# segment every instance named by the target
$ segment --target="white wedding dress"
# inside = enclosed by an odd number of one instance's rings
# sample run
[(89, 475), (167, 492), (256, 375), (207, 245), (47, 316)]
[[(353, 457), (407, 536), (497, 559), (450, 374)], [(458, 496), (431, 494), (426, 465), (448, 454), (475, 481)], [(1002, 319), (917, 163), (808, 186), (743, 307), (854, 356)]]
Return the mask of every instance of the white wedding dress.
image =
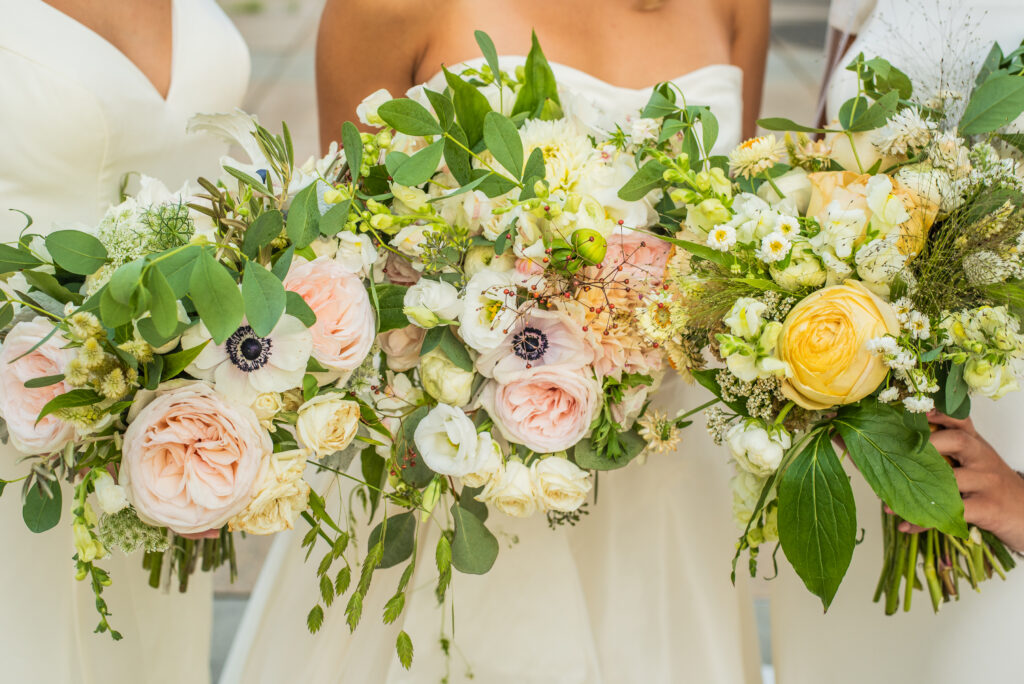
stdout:
[[(442, 626), (450, 633), (452, 612), (439, 608), (433, 592), (435, 528), (422, 525), (418, 560), (405, 610), (395, 625), (381, 623), (384, 602), (393, 594), (403, 566), (376, 572), (358, 629), (351, 635), (345, 623), (345, 597), (327, 610), (321, 633), (310, 635), (305, 632), (305, 615), (318, 599), (316, 567), (322, 552), (303, 562), (302, 529), (277, 537), (255, 590), (221, 680), (222, 684), (298, 681), (320, 684), (438, 682), (448, 673), (450, 682), (476, 681), (488, 684), (664, 683), (741, 684), (760, 681), (751, 604), (743, 581), (736, 589), (729, 582), (729, 565), (738, 533), (731, 520), (728, 459), (698, 424), (684, 433), (684, 446), (676, 453), (652, 456), (645, 465), (635, 464), (600, 477), (598, 502), (576, 527), (549, 528), (542, 514), (521, 521), (493, 511), (487, 521), (502, 545), (492, 572), (480, 577), (453, 573), (454, 630), (449, 671), (439, 643)], [(731, 149), (739, 141), (741, 122), (741, 71), (735, 66), (713, 65), (675, 79), (690, 104), (710, 104), (720, 123), (719, 154)], [(553, 64), (559, 83), (573, 95), (573, 113), (590, 124), (637, 115), (651, 92), (613, 86), (583, 72)], [(669, 372), (658, 402), (673, 409), (697, 406), (709, 397)], [(411, 671), (404, 671), (393, 652), (399, 629), (409, 632), (416, 651)], [(522, 63), (522, 57), (502, 57), (504, 69)], [(429, 86), (443, 90), (441, 78), (434, 78)], [(365, 526), (359, 552), (365, 555)]]
[[(1016, 659), (1024, 629), (1024, 567), (1011, 572), (1004, 583), (997, 577), (983, 584), (979, 595), (966, 588), (960, 601), (944, 605), (938, 615), (934, 615), (926, 592), (917, 592), (911, 612), (885, 617), (882, 605), (871, 602), (882, 561), (879, 502), (854, 468), (848, 467), (856, 497), (858, 525), (865, 530), (864, 542), (856, 549), (851, 567), (828, 613), (823, 616), (820, 601), (809, 593), (787, 563), (780, 563), (780, 578), (770, 582), (774, 665), (779, 684), (840, 684), (929, 682), (933, 684), (960, 684), (968, 682), (1022, 681), (1021, 668)], [(849, 25), (850, 33), (859, 35), (839, 69), (863, 50), (868, 57), (882, 54), (914, 79), (916, 94), (942, 81), (949, 85), (954, 73), (977, 71), (949, 63), (960, 59), (978, 64), (995, 39), (1008, 54), (1024, 39), (1024, 5), (1017, 0), (992, 0), (951, 3), (880, 0), (863, 27)], [(1014, 469), (1024, 469), (1023, 394), (1015, 393), (995, 402), (974, 397), (972, 415), (978, 430)], [(856, 93), (849, 72), (838, 73), (829, 90), (829, 109), (833, 117), (843, 101)], [(945, 53), (944, 76), (940, 79), (935, 67)]]
[[(159, 178), (175, 189), (200, 173), (213, 173), (226, 147), (215, 139), (185, 134), (186, 122), (194, 112), (228, 111), (240, 104), (249, 76), (248, 52), (240, 36), (213, 0), (172, 0), (173, 51), (170, 88), (165, 100), (132, 62), (106, 39), (40, 0), (0, 0), (0, 240), (15, 241), (26, 220), (11, 207), (33, 216), (32, 232), (47, 233), (58, 223), (97, 224), (108, 204), (118, 201), (122, 175), (133, 171)], [(109, 622), (125, 636), (115, 644), (108, 634), (92, 634), (97, 618), (90, 584), (75, 581), (70, 516), (71, 486), (63, 482), (64, 511), (59, 526), (41, 535), (28, 532), (21, 517), (20, 483), (9, 485), (0, 500), (0, 539), (4, 548), (0, 569), (0, 681), (22, 684), (122, 684), (200, 682), (209, 681), (209, 643), (212, 615), (212, 581), (208, 574), (197, 572), (186, 595), (149, 588), (140, 555), (125, 557), (120, 551), (98, 564), (109, 570), (114, 584), (103, 592), (112, 615)], [(15, 479), (28, 471), (11, 445), (0, 446), (0, 478)]]

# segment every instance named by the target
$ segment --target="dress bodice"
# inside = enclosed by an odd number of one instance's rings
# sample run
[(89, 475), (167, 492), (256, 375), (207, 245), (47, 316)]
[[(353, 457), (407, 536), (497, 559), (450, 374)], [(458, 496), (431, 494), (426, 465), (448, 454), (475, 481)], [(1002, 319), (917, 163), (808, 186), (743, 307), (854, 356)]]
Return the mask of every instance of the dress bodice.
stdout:
[[(651, 88), (634, 89), (611, 84), (587, 73), (562, 64), (552, 63), (551, 67), (556, 77), (562, 98), (570, 100), (569, 112), (591, 128), (613, 130), (614, 123), (622, 123), (637, 118), (650, 97)], [(725, 154), (740, 141), (742, 122), (742, 70), (733, 65), (715, 63), (672, 80), (685, 96), (687, 104), (710, 106), (719, 123), (719, 136), (713, 151), (718, 154)], [(524, 63), (526, 58), (522, 56), (500, 56), (500, 65), (503, 70), (511, 70)], [(444, 74), (438, 73), (426, 85), (434, 90), (444, 90)], [(477, 67), (484, 63), (482, 57), (462, 63), (463, 66)]]
[(13, 240), (25, 221), (8, 208), (16, 208), (33, 215), (36, 230), (49, 231), (54, 223), (96, 221), (117, 195), (123, 175), (131, 171), (153, 176), (174, 187), (199, 174), (213, 172), (225, 145), (209, 136), (186, 134), (186, 121), (197, 112), (228, 111), (240, 104), (249, 80), (249, 56), (241, 36), (213, 0), (172, 0), (172, 60), (170, 86), (165, 100), (136, 65), (102, 36), (41, 0), (2, 0), (0, 8), (0, 150), (0, 241)]

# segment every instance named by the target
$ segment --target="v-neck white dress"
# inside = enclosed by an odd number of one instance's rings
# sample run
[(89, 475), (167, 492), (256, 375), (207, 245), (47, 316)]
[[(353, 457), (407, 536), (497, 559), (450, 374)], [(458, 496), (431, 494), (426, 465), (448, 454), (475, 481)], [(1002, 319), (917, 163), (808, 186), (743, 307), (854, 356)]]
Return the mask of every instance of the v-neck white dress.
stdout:
[[(172, 0), (173, 47), (170, 89), (165, 99), (130, 60), (103, 37), (40, 0), (0, 0), (0, 241), (14, 241), (26, 222), (12, 207), (32, 215), (34, 232), (50, 232), (56, 223), (97, 223), (109, 203), (117, 201), (122, 175), (134, 171), (159, 178), (173, 188), (198, 175), (213, 173), (225, 146), (212, 138), (186, 134), (186, 122), (193, 113), (227, 111), (240, 105), (249, 77), (249, 55), (240, 35), (213, 0)], [(209, 680), (209, 640), (212, 616), (212, 583), (208, 575), (197, 573), (187, 595), (150, 589), (138, 554), (129, 558), (118, 552), (100, 563), (112, 573), (113, 585), (103, 593), (113, 614), (109, 621), (125, 635), (120, 643), (92, 632), (97, 622), (91, 587), (74, 579), (73, 544), (67, 509), (58, 527), (37, 536), (28, 531), (21, 519), (20, 485), (9, 485), (0, 500), (0, 681), (22, 684), (101, 684), (200, 683)], [(12, 446), (0, 446), (0, 477), (11, 480), (27, 472)], [(64, 502), (69, 502), (71, 487), (64, 483)]]
[[(729, 584), (730, 561), (737, 533), (731, 518), (727, 459), (698, 426), (686, 432), (680, 449), (601, 477), (598, 502), (576, 527), (549, 528), (542, 514), (521, 521), (492, 511), (487, 523), (501, 543), (497, 561), (488, 575), (474, 576), (455, 573), (451, 585), (455, 620), (450, 659), (446, 660), (440, 644), (442, 629), (452, 636), (451, 612), (439, 607), (434, 594), (436, 529), (422, 525), (417, 564), (404, 612), (394, 625), (381, 624), (384, 603), (393, 594), (403, 567), (377, 571), (364, 604), (362, 622), (352, 635), (345, 623), (345, 598), (328, 608), (320, 634), (305, 634), (305, 615), (319, 599), (316, 566), (322, 551), (305, 563), (301, 529), (276, 538), (223, 673), (221, 684), (272, 684), (285, 681), (330, 684), (468, 682), (498, 684), (751, 684), (760, 680), (751, 605), (742, 576), (737, 589)], [(617, 87), (578, 70), (554, 64), (566, 111), (586, 127), (601, 127), (639, 115), (651, 90)], [(742, 72), (735, 66), (714, 64), (674, 80), (691, 104), (711, 105), (721, 125), (716, 153), (724, 153), (740, 141)], [(710, 396), (669, 373), (656, 401), (671, 409), (699, 406)], [(416, 653), (411, 671), (404, 670), (393, 653), (400, 628), (412, 636)], [(339, 488), (346, 496), (352, 487), (342, 481), (327, 504), (336, 507)], [(523, 57), (502, 57), (503, 69), (523, 63)], [(365, 554), (367, 526), (358, 542)], [(443, 90), (438, 76), (428, 86)]]

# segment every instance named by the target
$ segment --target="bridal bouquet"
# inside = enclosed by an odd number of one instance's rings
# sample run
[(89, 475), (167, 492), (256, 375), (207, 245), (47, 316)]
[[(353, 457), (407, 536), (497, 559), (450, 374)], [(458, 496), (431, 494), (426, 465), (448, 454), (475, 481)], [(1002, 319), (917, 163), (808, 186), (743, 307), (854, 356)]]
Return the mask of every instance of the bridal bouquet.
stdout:
[[(885, 561), (875, 600), (884, 595), (887, 614), (909, 606), (914, 588), (926, 587), (934, 608), (958, 594), (961, 580), (972, 585), (1015, 566), (1001, 541), (982, 529), (968, 529), (952, 468), (929, 442), (929, 410), (961, 419), (969, 414), (971, 392), (996, 399), (1016, 389), (1023, 369), (1024, 220), (1020, 166), (1009, 157), (997, 131), (1024, 111), (1019, 78), (993, 58), (966, 105), (954, 97), (915, 104), (909, 78), (885, 60), (859, 58), (850, 67), (859, 77), (859, 95), (845, 103), (834, 126), (820, 131), (780, 119), (761, 120), (762, 128), (789, 132), (782, 141), (771, 134), (744, 142), (728, 156), (734, 181), (704, 182), (686, 157), (674, 157), (652, 144), (645, 153), (660, 167), (664, 192), (685, 207), (685, 240), (670, 240), (691, 255), (688, 263), (673, 260), (663, 289), (638, 313), (662, 324), (655, 339), (668, 347), (675, 367), (707, 387), (721, 403), (707, 411), (708, 428), (718, 443), (727, 445), (736, 467), (733, 489), (735, 515), (743, 530), (736, 556), (748, 549), (754, 574), (759, 546), (776, 540), (807, 588), (829, 606), (849, 565), (858, 536), (854, 497), (837, 452), (847, 454), (892, 515), (884, 515)], [(930, 529), (919, 535), (898, 532), (899, 518)]]
[[(108, 210), (98, 227), (36, 235), (29, 224), (16, 244), (0, 245), (3, 341), (0, 351), (0, 410), (10, 443), (32, 465), (22, 484), (24, 522), (34, 533), (51, 529), (70, 511), (78, 579), (91, 582), (100, 619), (97, 631), (121, 638), (108, 622), (110, 613), (101, 593), (115, 578), (102, 568), (102, 559), (116, 551), (141, 553), (153, 587), (174, 582), (184, 591), (191, 573), (228, 563), (235, 574), (233, 533), (270, 534), (291, 528), (301, 514), (315, 529), (336, 526), (302, 475), (308, 459), (326, 467), (353, 441), (360, 426), (382, 429), (372, 408), (359, 398), (375, 338), (376, 313), (364, 283), (363, 266), (374, 259), (373, 245), (352, 233), (338, 258), (319, 258), (313, 245), (344, 230), (348, 216), (341, 208), (321, 212), (322, 178), (345, 159), (337, 153), (302, 167), (295, 166), (289, 135), (273, 135), (244, 115), (226, 115), (195, 122), (201, 128), (234, 133), (259, 164), (225, 166), (226, 178), (216, 184), (201, 179), (203, 195), (172, 194), (151, 179), (143, 179), (143, 191)], [(332, 548), (340, 557), (345, 541), (335, 539)]]

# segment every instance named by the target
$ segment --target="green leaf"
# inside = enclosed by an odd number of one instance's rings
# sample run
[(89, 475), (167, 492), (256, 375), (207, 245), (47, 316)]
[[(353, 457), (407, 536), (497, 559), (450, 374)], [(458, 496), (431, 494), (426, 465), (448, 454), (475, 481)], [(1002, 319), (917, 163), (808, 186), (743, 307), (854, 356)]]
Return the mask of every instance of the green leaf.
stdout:
[(76, 389), (65, 393), (58, 395), (46, 403), (40, 411), (36, 419), (36, 423), (54, 412), (64, 408), (72, 408), (88, 406), (101, 402), (103, 398), (97, 393), (90, 389)]
[(899, 93), (891, 90), (865, 110), (858, 108), (862, 113), (855, 116), (851, 124), (845, 127), (848, 132), (859, 132), (871, 130), (882, 127), (896, 111), (899, 101)]
[(61, 284), (53, 275), (41, 271), (27, 270), (22, 272), (28, 283), (38, 290), (48, 295), (58, 301), (65, 304), (69, 302), (80, 304), (84, 299), (82, 295), (77, 293), (72, 292)]
[(238, 169), (228, 166), (223, 166), (224, 170), (231, 175), (244, 184), (249, 186), (264, 194), (269, 195), (273, 194), (262, 181)]
[(289, 290), (285, 292), (286, 300), (286, 313), (299, 319), (307, 328), (313, 326), (316, 321), (316, 315), (304, 300), (301, 295), (293, 291)]
[(307, 627), (309, 632), (313, 634), (317, 633), (322, 626), (324, 618), (323, 608), (318, 603), (310, 611), (307, 616)]
[(427, 330), (420, 348), (420, 357), (424, 356), (438, 347), (444, 337), (448, 326), (437, 326)]
[(341, 131), (342, 145), (346, 155), (346, 159), (350, 169), (353, 181), (359, 178), (361, 171), (363, 151), (363, 145), (360, 133), (356, 126), (351, 121), (345, 121), (342, 125)]
[[(669, 116), (675, 114), (679, 109), (675, 102), (659, 88), (652, 89), (650, 98), (641, 113), (641, 116), (645, 118), (659, 118)], [(672, 94), (672, 90), (667, 90), (668, 95)]]
[(821, 430), (782, 473), (778, 491), (778, 528), (780, 541), (787, 558), (810, 591), (821, 599), (827, 611), (851, 562), (857, 535), (855, 503), (851, 486), (832, 446), (829, 430)]
[(171, 287), (176, 297), (180, 299), (187, 294), (192, 271), (200, 252), (205, 250), (198, 245), (189, 245), (182, 248), (176, 248), (173, 252), (167, 252), (152, 259), (152, 265), (161, 270)]
[(202, 321), (206, 326), (216, 344), (221, 344), (241, 326), (244, 313), (244, 302), (238, 287), (232, 275), (206, 251), (202, 251), (197, 259), (190, 277), (189, 295)]
[(419, 103), (411, 99), (405, 98), (397, 98), (384, 103), (378, 108), (378, 115), (390, 126), (399, 132), (408, 135), (417, 136), (440, 135), (443, 130), (431, 113)]
[(117, 268), (112, 275), (107, 287), (114, 300), (126, 305), (131, 304), (133, 296), (142, 284), (142, 274), (145, 263), (145, 259), (136, 259)]
[(497, 558), (499, 547), (497, 540), (476, 515), (455, 503), (450, 508), (454, 520), (455, 532), (451, 547), (453, 566), (461, 572), (468, 574), (484, 574), (490, 570)]
[(963, 517), (964, 506), (951, 467), (928, 441), (926, 433), (921, 433), (905, 425), (901, 411), (889, 405), (870, 400), (855, 405), (842, 407), (833, 421), (860, 472), (875, 492), (897, 515), (916, 525), (935, 528), (948, 534), (966, 538), (967, 527)]
[(383, 616), (383, 620), (385, 624), (392, 624), (399, 616), (405, 605), (405, 593), (399, 593), (390, 598), (385, 605)]
[(953, 416), (958, 413), (959, 409), (968, 397), (968, 387), (964, 378), (964, 366), (960, 364), (952, 364), (943, 389), (944, 404), (939, 408), (947, 415)]
[(160, 335), (168, 337), (174, 334), (179, 324), (177, 304), (178, 300), (163, 273), (157, 268), (149, 268), (146, 272), (146, 287), (150, 294), (150, 303), (149, 308), (154, 327)]
[(29, 379), (23, 383), (25, 387), (30, 389), (46, 387), (54, 385), (63, 381), (65, 377), (63, 374), (59, 374)]
[(302, 249), (312, 243), (319, 235), (319, 221), (320, 217), (316, 189), (316, 182), (309, 185), (298, 193), (293, 200), (288, 212), (286, 230), (288, 238), (297, 249)]
[(482, 192), (489, 198), (494, 198), (509, 192), (517, 186), (514, 182), (503, 176), (484, 169), (475, 169), (473, 173), (474, 180), (480, 180), (478, 188)]
[(404, 299), (407, 287), (390, 284), (375, 284), (377, 315), (379, 323), (379, 332), (385, 332), (389, 330), (406, 327), (409, 323), (407, 316), (403, 313)]
[(25, 249), (12, 247), (4, 244), (0, 244), (0, 274), (4, 274), (37, 266), (44, 263), (37, 258)]
[(281, 280), (257, 262), (251, 261), (246, 264), (243, 276), (241, 290), (244, 303), (246, 320), (256, 334), (261, 337), (267, 337), (285, 312), (286, 304), (286, 295)]
[(411, 666), (414, 654), (412, 641), (408, 634), (403, 629), (398, 635), (396, 642), (396, 650), (400, 662), (405, 669), (409, 670)]
[(1024, 78), (1003, 73), (992, 77), (976, 88), (973, 92), (959, 124), (960, 135), (971, 135), (988, 133), (1007, 125), (1018, 117), (1024, 110)]
[(295, 252), (295, 246), (288, 246), (277, 258), (274, 262), (271, 270), (282, 281), (286, 280)]
[(787, 118), (775, 117), (770, 117), (757, 120), (757, 126), (769, 131), (799, 132), (810, 133), (821, 133), (827, 129), (822, 129), (801, 125)]
[(384, 552), (378, 567), (383, 568), (389, 568), (409, 559), (413, 551), (416, 526), (415, 510), (393, 516), (378, 524), (371, 532), (368, 542), (368, 548), (375, 546), (381, 539), (382, 530), (386, 521), (386, 531), (383, 537), (383, 546)]
[(43, 489), (41, 485), (37, 484), (29, 489), (24, 500), (22, 513), (23, 519), (29, 530), (35, 533), (41, 533), (53, 528), (59, 523), (62, 509), (62, 494), (59, 481), (49, 483), (49, 491)]
[(450, 129), (454, 122), (455, 116), (454, 105), (451, 99), (447, 95), (433, 91), (428, 88), (424, 88), (424, 92), (435, 111), (442, 128), (446, 130)]
[[(664, 235), (656, 235), (649, 233), (653, 239), (662, 240), (683, 249), (693, 255), (727, 268), (731, 265), (732, 261), (731, 257), (726, 253), (715, 250), (705, 245)], [(754, 282), (745, 281), (753, 286)], [(774, 285), (773, 287), (767, 289), (775, 289)]]
[[(467, 140), (466, 146), (472, 150), (482, 138), (483, 134), (484, 116), (492, 109), (486, 97), (474, 86), (442, 67), (447, 83), (453, 94), (453, 102), (457, 121)], [(452, 131), (448, 132), (454, 135)]]
[(440, 349), (456, 366), (465, 371), (472, 372), (474, 367), (472, 359), (465, 345), (455, 336), (450, 327), (445, 327), (444, 332), (439, 343)]
[(282, 233), (284, 221), (282, 213), (278, 210), (270, 210), (259, 215), (246, 230), (243, 240), (242, 252), (251, 259), (255, 259), (261, 247), (268, 245)]
[(469, 145), (468, 138), (460, 125), (456, 123), (449, 128), (448, 134), (444, 139), (444, 159), (452, 174), (460, 184), (467, 184), (473, 180), (472, 171), (472, 159), (467, 149)]
[(495, 254), (499, 256), (503, 254), (509, 245), (516, 232), (516, 225), (518, 221), (518, 217), (515, 217), (508, 228), (500, 232), (494, 243), (494, 248)]
[(108, 256), (106, 248), (96, 237), (77, 230), (61, 230), (49, 234), (45, 240), (46, 247), (56, 264), (68, 272), (80, 275), (90, 275), (105, 264)]
[(13, 304), (9, 302), (0, 307), (0, 329), (6, 327), (13, 319), (14, 313)]
[(103, 288), (100, 297), (99, 315), (104, 325), (109, 328), (114, 329), (122, 326), (132, 321), (132, 311), (130, 307), (115, 300), (108, 285)]
[(500, 85), (500, 64), (495, 46), (489, 35), (483, 31), (478, 30), (473, 33), (477, 43), (485, 60), (490, 68), (496, 83)]
[(485, 522), (489, 516), (489, 511), (486, 504), (476, 498), (483, 490), (483, 486), (476, 488), (470, 488), (464, 486), (459, 497), (459, 505), (479, 518), (481, 522)]
[(319, 230), (322, 235), (329, 236), (335, 235), (343, 230), (347, 224), (351, 206), (353, 200), (344, 200), (329, 209), (324, 213), (319, 222)]
[[(414, 436), (416, 428), (429, 411), (428, 406), (420, 406), (402, 420), (400, 433), (395, 453), (401, 458), (410, 450), (416, 451), (415, 447)], [(417, 455), (414, 466), (411, 462), (400, 472), (402, 480), (413, 487), (420, 488), (427, 486), (436, 474), (428, 467), (421, 455)]]
[(379, 488), (383, 486), (385, 470), (385, 463), (384, 459), (377, 455), (373, 447), (371, 445), (362, 451), (360, 458), (360, 465), (364, 481), (373, 486), (369, 489), (369, 493), (371, 508), (371, 518), (375, 514), (381, 495)]
[[(388, 167), (394, 182), (402, 186), (411, 187), (420, 185), (428, 181), (435, 173), (441, 160), (444, 147), (443, 141), (438, 140), (398, 163), (394, 168), (389, 163)], [(389, 158), (393, 157), (396, 153), (390, 153)]]
[(619, 469), (629, 464), (646, 446), (646, 442), (635, 431), (628, 431), (617, 434), (618, 441), (625, 451), (624, 456), (618, 459), (613, 459), (595, 449), (593, 442), (590, 438), (586, 438), (577, 443), (574, 450), (574, 460), (579, 467), (584, 469), (602, 471)]
[(650, 160), (641, 167), (637, 172), (618, 192), (618, 198), (628, 201), (637, 201), (646, 196), (650, 191), (660, 187), (663, 183), (663, 177), (666, 167), (657, 161)]
[(560, 105), (555, 77), (534, 32), (532, 36), (531, 49), (527, 56), (524, 68), (524, 79), (523, 84), (518, 93), (513, 108), (513, 115), (521, 113), (534, 117), (539, 117), (545, 105), (549, 100), (555, 104)]
[(544, 178), (546, 174), (546, 170), (544, 158), (542, 150), (538, 147), (533, 149), (527, 161), (523, 171), (522, 178), (527, 184), (527, 189), (532, 197), (533, 191), (533, 185), (536, 180), (540, 180)]
[(183, 350), (170, 354), (164, 356), (164, 365), (161, 374), (161, 382), (174, 378), (185, 370), (195, 359), (210, 342), (209, 340), (198, 346)]
[(524, 155), (523, 144), (518, 131), (510, 119), (497, 112), (487, 112), (484, 119), (483, 136), (487, 148), (493, 155), (496, 161), (517, 179), (523, 175), (523, 167)]

